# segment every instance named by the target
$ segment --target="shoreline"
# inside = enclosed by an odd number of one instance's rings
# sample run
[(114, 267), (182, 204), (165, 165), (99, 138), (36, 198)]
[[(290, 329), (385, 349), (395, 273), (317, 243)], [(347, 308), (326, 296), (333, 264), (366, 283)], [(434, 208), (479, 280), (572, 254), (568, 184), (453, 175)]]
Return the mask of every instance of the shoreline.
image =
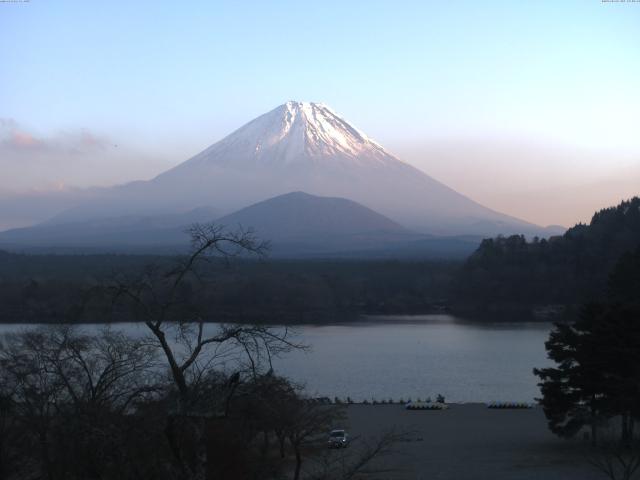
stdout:
[[(502, 315), (495, 316), (472, 316), (469, 311), (459, 312), (452, 310), (432, 311), (416, 313), (362, 313), (346, 312), (342, 315), (338, 314), (323, 319), (291, 321), (283, 321), (279, 322), (238, 317), (223, 314), (221, 319), (203, 320), (204, 324), (262, 325), (276, 327), (303, 326), (328, 326), (351, 325), (384, 324), (408, 324), (439, 323), (438, 320), (454, 321), (455, 323), (472, 325), (493, 324), (510, 325), (543, 324), (558, 322), (562, 321), (561, 317), (531, 317), (527, 316), (519, 321)], [(22, 325), (26, 326), (33, 325), (39, 326), (50, 325), (108, 325), (131, 324), (144, 324), (143, 320), (85, 321), (29, 322), (11, 320), (7, 321), (0, 320), (0, 325)], [(342, 320), (337, 320), (335, 316), (341, 316)]]

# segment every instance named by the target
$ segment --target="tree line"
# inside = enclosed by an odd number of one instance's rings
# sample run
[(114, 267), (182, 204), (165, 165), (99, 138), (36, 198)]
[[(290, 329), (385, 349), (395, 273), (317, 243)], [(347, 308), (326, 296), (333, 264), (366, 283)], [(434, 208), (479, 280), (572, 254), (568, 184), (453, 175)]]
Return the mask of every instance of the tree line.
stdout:
[(578, 306), (584, 298), (601, 298), (606, 288), (607, 276), (621, 256), (640, 245), (640, 198), (635, 197), (614, 207), (604, 209), (594, 214), (589, 225), (579, 224), (569, 229), (564, 235), (547, 239), (534, 238), (530, 241), (520, 235), (485, 239), (456, 275), (452, 288), (452, 295), (458, 304), (479, 312), (495, 310), (500, 306), (509, 314), (515, 311), (518, 315), (536, 305)]
[[(193, 278), (186, 279), (182, 287), (182, 295), (191, 296), (189, 302), (200, 302), (200, 308), (209, 310), (208, 319), (250, 323), (307, 323), (351, 320), (361, 314), (376, 314), (429, 313), (448, 303), (449, 283), (460, 263), (456, 262), (385, 260), (278, 260), (267, 258), (238, 258), (228, 263), (219, 256), (200, 266), (199, 273), (208, 278), (205, 287), (195, 285)], [(118, 276), (133, 276), (151, 266), (163, 265), (167, 268), (178, 259), (172, 256), (95, 255), (20, 255), (0, 252), (0, 323), (37, 323), (134, 321), (126, 309), (113, 310), (109, 295), (100, 295), (98, 287)]]

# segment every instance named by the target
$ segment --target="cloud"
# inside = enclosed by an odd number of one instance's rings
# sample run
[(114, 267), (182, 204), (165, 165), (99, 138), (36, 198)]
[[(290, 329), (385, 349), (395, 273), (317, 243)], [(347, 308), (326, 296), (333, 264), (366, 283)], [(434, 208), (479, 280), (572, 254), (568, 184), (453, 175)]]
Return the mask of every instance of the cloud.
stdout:
[(51, 136), (39, 136), (33, 132), (29, 131), (13, 119), (9, 118), (0, 118), (0, 149), (14, 153), (29, 152), (76, 154), (87, 153), (106, 148), (109, 143), (108, 139), (93, 133), (85, 129), (70, 131), (63, 131)]
[(86, 178), (97, 180), (104, 174), (106, 167), (113, 155), (113, 143), (106, 138), (87, 129), (80, 129), (61, 131), (45, 135), (25, 127), (12, 118), (0, 118), (0, 170), (4, 173), (0, 178), (0, 193), (35, 191), (41, 190), (56, 191), (64, 190), (66, 184), (81, 183)]
[[(173, 166), (176, 162), (165, 152), (153, 153), (133, 147), (127, 139), (120, 138), (116, 141), (112, 136), (102, 134), (86, 128), (77, 128), (43, 133), (30, 128), (12, 118), (0, 118), (0, 195), (29, 194), (38, 194), (44, 192), (63, 192), (75, 187), (82, 188), (97, 186), (106, 186), (128, 182), (133, 180), (148, 179)], [(183, 154), (178, 154), (177, 158), (183, 158)]]
[(9, 140), (9, 145), (19, 148), (31, 148), (40, 146), (41, 142), (30, 134), (26, 132), (18, 131), (14, 131)]

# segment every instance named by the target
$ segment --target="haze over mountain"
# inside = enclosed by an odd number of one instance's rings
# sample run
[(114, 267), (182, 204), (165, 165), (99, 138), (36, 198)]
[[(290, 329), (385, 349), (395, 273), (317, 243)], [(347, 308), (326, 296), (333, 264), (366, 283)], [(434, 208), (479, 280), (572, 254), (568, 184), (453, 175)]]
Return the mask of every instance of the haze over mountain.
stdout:
[(94, 199), (67, 211), (55, 218), (56, 222), (63, 223), (100, 217), (115, 217), (123, 215), (155, 215), (189, 210), (199, 206), (211, 205), (226, 214), (260, 201), (295, 190), (315, 195), (346, 198), (360, 203), (406, 227), (423, 233), (492, 235), (504, 233), (546, 234), (544, 230), (537, 226), (486, 208), (398, 159), (323, 104), (290, 101), (255, 119), (187, 161), (149, 181), (132, 183), (98, 191)]
[(342, 198), (313, 196), (302, 192), (293, 192), (263, 201), (221, 218), (217, 222), (231, 228), (240, 227), (244, 228), (251, 227), (259, 238), (269, 239), (271, 243), (271, 253), (277, 255), (317, 255), (325, 253), (356, 252), (375, 250), (386, 250), (405, 246), (410, 242), (426, 237), (409, 230), (386, 217), (356, 202)]
[(362, 257), (458, 258), (467, 256), (477, 247), (482, 237), (436, 237), (411, 231), (382, 215), (356, 202), (342, 198), (320, 197), (300, 192), (292, 192), (260, 202), (220, 218), (214, 209), (203, 207), (185, 213), (150, 216), (127, 216), (82, 220), (66, 223), (46, 222), (36, 226), (0, 232), (0, 248), (30, 252), (56, 252), (79, 253), (104, 252), (137, 253), (176, 253), (185, 251), (189, 245), (188, 228), (194, 223), (204, 223), (213, 221), (230, 229), (252, 229), (258, 238), (270, 240), (269, 256), (294, 258), (311, 257)]
[(319, 197), (300, 192), (293, 192), (266, 200), (242, 209), (217, 221), (231, 228), (235, 225), (252, 228), (262, 237), (277, 241), (283, 239), (289, 240), (314, 238), (320, 241), (328, 235), (346, 236), (365, 234), (377, 234), (393, 236), (407, 236), (413, 233), (386, 217), (353, 201), (342, 198)]
[(106, 217), (60, 223), (53, 221), (46, 222), (30, 227), (12, 229), (0, 233), (0, 246), (5, 248), (31, 251), (35, 250), (52, 251), (113, 251), (174, 251), (189, 246), (189, 237), (185, 230), (192, 224), (210, 222), (219, 217), (219, 212), (212, 207), (201, 207), (186, 212), (157, 215), (125, 215), (118, 217)]

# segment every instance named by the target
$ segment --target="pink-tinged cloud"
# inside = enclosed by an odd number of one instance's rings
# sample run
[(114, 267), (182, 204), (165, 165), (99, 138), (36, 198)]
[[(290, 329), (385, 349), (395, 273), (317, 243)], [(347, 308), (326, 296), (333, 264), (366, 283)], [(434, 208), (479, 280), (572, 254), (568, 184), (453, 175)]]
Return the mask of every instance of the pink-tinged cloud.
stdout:
[(87, 153), (97, 149), (103, 148), (109, 143), (106, 139), (96, 135), (85, 129), (63, 132), (47, 137), (40, 137), (28, 131), (12, 119), (0, 119), (0, 148), (26, 152), (30, 151), (37, 150), (43, 153), (63, 153), (67, 154), (78, 153)]
[(85, 129), (78, 131), (66, 132), (58, 137), (58, 146), (68, 149), (69, 153), (85, 153), (94, 152), (98, 150), (103, 150), (110, 144), (107, 138), (95, 134)]
[(33, 136), (27, 132), (19, 131), (13, 131), (8, 142), (10, 146), (13, 146), (19, 148), (30, 148), (37, 147), (41, 145), (41, 141), (37, 139)]

